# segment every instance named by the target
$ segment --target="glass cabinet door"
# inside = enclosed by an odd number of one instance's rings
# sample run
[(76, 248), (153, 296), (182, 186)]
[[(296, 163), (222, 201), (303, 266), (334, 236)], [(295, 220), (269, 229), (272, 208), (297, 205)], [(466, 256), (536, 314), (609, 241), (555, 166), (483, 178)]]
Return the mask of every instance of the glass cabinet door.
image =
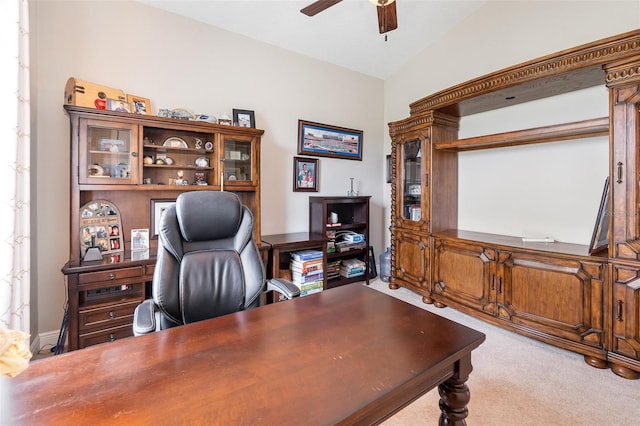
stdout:
[(222, 149), (224, 153), (222, 164), (222, 172), (224, 185), (243, 184), (249, 183), (252, 184), (255, 178), (254, 171), (253, 139), (248, 138), (234, 137), (228, 136), (222, 136)]
[(87, 142), (80, 145), (79, 183), (98, 184), (134, 184), (137, 177), (137, 126), (120, 123), (94, 120), (85, 120), (80, 130), (82, 134), (80, 139)]
[(401, 149), (401, 187), (402, 193), (401, 198), (403, 219), (413, 221), (420, 221), (422, 216), (421, 205), (422, 196), (421, 167), (422, 163), (421, 152), (421, 143), (419, 139), (402, 144)]

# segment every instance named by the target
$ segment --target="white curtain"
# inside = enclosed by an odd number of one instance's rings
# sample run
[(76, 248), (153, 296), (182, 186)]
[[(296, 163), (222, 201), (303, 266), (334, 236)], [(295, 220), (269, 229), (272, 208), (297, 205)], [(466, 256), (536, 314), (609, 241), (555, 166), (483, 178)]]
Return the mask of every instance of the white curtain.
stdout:
[(0, 296), (0, 328), (14, 329), (29, 333), (30, 318), (30, 113), (28, 0), (0, 0), (0, 96)]

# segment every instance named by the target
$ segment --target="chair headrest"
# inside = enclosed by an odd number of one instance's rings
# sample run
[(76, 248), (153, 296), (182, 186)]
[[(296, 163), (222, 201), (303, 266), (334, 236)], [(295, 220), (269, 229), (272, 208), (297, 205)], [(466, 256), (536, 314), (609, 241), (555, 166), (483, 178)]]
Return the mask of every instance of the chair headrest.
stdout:
[(230, 237), (236, 234), (242, 219), (242, 204), (238, 196), (230, 192), (214, 191), (192, 191), (181, 193), (176, 200), (176, 213), (179, 226), (184, 240), (189, 241), (207, 241)]

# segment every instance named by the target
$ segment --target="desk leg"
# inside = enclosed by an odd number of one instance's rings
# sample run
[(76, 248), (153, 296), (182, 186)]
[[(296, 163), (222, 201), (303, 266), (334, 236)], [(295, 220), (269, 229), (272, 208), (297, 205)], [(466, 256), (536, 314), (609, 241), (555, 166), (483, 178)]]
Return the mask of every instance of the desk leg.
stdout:
[(456, 367), (457, 373), (453, 376), (438, 386), (439, 393), (440, 397), (439, 406), (441, 410), (441, 415), (439, 421), (439, 425), (444, 426), (461, 426), (466, 425), (466, 419), (468, 415), (468, 410), (467, 405), (470, 400), (470, 392), (466, 383), (472, 370), (470, 354), (458, 361)]

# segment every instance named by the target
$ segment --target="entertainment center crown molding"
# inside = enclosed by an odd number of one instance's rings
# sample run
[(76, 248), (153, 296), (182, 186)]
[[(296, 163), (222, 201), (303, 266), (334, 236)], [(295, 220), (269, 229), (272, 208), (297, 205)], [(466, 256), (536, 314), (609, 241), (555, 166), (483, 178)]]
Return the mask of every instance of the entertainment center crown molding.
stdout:
[[(588, 364), (598, 368), (610, 368), (616, 374), (629, 379), (640, 378), (640, 151), (640, 29), (566, 50), (504, 69), (443, 90), (410, 104), (410, 117), (388, 124), (392, 141), (391, 240), (391, 289), (405, 287), (422, 295), (424, 303), (434, 303), (439, 307), (449, 306), (504, 328), (583, 355)], [(557, 242), (549, 243), (523, 242), (521, 238), (458, 229), (458, 152), (567, 141), (578, 144), (582, 138), (609, 136), (609, 203), (607, 207), (608, 251), (590, 254), (586, 245)], [(609, 113), (606, 117), (460, 139), (458, 133), (462, 117), (581, 90), (602, 85), (609, 91)]]

